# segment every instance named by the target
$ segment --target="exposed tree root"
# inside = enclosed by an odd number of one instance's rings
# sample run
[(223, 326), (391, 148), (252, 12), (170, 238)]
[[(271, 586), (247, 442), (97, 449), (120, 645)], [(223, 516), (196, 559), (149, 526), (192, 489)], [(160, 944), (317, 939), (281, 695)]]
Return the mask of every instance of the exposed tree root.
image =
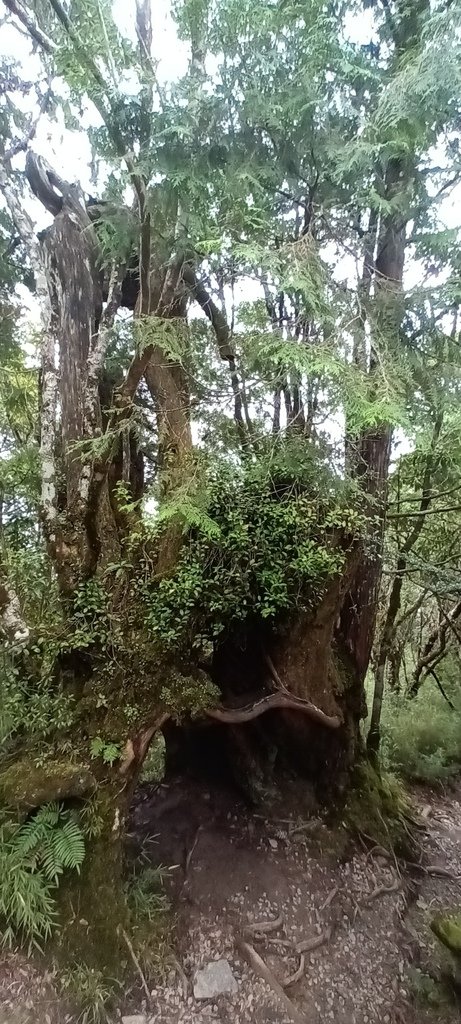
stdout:
[(245, 931), (255, 934), (269, 933), (275, 931), (283, 925), (283, 915), (278, 915), (280, 916), (272, 921), (263, 921), (246, 925)]
[(319, 948), (330, 939), (333, 931), (332, 926), (327, 926), (320, 934), (313, 936), (308, 939), (302, 940), (296, 944), (295, 948), (298, 953), (307, 953)]
[(235, 939), (236, 946), (244, 959), (255, 972), (260, 977), (269, 985), (280, 1001), (288, 1014), (295, 1024), (308, 1024), (307, 1018), (299, 1011), (285, 992), (283, 988), (265, 962), (250, 943), (246, 941), (240, 936), (236, 936)]
[(383, 895), (398, 891), (400, 888), (400, 883), (398, 879), (394, 879), (392, 883), (388, 885), (381, 885), (377, 886), (369, 893), (365, 895), (363, 902), (367, 903)]
[(296, 971), (291, 975), (287, 975), (281, 982), (282, 987), (286, 988), (291, 986), (298, 982), (303, 977), (305, 970), (305, 959), (304, 954), (301, 953), (300, 958), (300, 962), (298, 967)]
[(277, 692), (268, 695), (253, 703), (238, 709), (219, 707), (207, 709), (204, 713), (208, 717), (226, 724), (239, 724), (256, 719), (267, 711), (275, 709), (297, 710), (330, 729), (338, 729), (341, 724), (340, 716), (330, 716), (311, 703), (283, 692)]

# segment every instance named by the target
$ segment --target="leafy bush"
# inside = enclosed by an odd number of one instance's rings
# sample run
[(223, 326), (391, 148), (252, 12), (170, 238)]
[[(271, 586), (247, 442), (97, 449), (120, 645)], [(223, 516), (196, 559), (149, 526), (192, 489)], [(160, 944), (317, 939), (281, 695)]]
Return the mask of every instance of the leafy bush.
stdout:
[(388, 766), (406, 778), (432, 782), (446, 779), (458, 772), (461, 764), (461, 710), (453, 711), (432, 684), (422, 688), (417, 698), (411, 699), (389, 693), (385, 699), (382, 718), (382, 756)]
[(191, 500), (180, 502), (176, 497), (173, 508), (165, 507), (163, 517), (169, 513), (182, 524), (189, 541), (184, 544), (175, 573), (160, 580), (147, 578), (143, 588), (146, 621), (151, 636), (176, 654), (204, 650), (227, 630), (249, 621), (273, 624), (278, 623), (294, 609), (308, 608), (317, 602), (329, 580), (342, 570), (347, 547), (360, 529), (360, 511), (332, 472), (328, 487), (322, 482), (322, 497), (318, 491), (320, 469), (312, 454), (308, 466), (291, 467), (285, 451), (279, 463), (274, 457), (262, 466), (247, 468), (244, 473), (221, 469), (208, 481), (206, 493), (197, 496), (193, 517), (190, 513)]
[(0, 921), (4, 923), (0, 940), (5, 945), (12, 945), (18, 937), (30, 947), (37, 946), (49, 937), (56, 923), (54, 892), (57, 888), (59, 877), (65, 869), (79, 870), (85, 854), (84, 838), (79, 823), (70, 811), (55, 802), (43, 806), (21, 826), (5, 820), (0, 827)]

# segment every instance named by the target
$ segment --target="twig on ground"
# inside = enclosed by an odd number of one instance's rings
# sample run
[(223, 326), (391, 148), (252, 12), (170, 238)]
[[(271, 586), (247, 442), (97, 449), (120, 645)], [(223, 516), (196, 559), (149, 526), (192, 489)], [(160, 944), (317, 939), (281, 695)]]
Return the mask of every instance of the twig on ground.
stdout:
[(296, 951), (292, 940), (275, 937), (270, 937), (266, 935), (257, 933), (252, 936), (255, 941), (260, 941), (266, 944), (277, 945), (286, 948), (290, 949), (294, 952)]
[(152, 1001), (150, 991), (148, 987), (146, 979), (129, 937), (125, 930), (122, 928), (122, 934), (130, 954), (132, 960), (141, 982), (146, 998), (148, 1008), (152, 1009)]
[(339, 892), (339, 886), (335, 886), (329, 893), (320, 908), (320, 912), (321, 912), (328, 908), (331, 904)]
[(199, 825), (196, 831), (191, 847), (186, 855), (185, 862), (185, 875), (187, 876), (193, 855), (198, 843), (201, 830), (203, 826)]
[(182, 986), (182, 990), (184, 999), (187, 999), (188, 995), (189, 985), (188, 979), (182, 966), (178, 959), (174, 956), (174, 966), (176, 971), (180, 978)]

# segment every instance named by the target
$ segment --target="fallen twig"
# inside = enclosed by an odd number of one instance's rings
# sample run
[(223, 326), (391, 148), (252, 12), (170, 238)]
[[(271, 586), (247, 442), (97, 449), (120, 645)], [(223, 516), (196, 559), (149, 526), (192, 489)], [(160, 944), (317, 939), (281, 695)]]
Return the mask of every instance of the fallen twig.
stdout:
[(174, 956), (174, 963), (175, 969), (179, 976), (181, 981), (182, 986), (182, 990), (184, 999), (187, 999), (188, 995), (189, 985), (187, 977), (183, 968), (181, 964), (178, 959)]
[(122, 928), (122, 935), (129, 951), (132, 960), (141, 982), (146, 998), (148, 1008), (152, 1009), (152, 1003), (150, 991), (144, 974), (129, 937), (125, 930)]
[(192, 858), (192, 857), (197, 846), (202, 827), (200, 824), (197, 829), (191, 846), (186, 856), (185, 861), (185, 875), (187, 876)]
[(286, 994), (281, 984), (279, 983), (270, 969), (251, 944), (246, 941), (240, 936), (236, 936), (235, 941), (238, 949), (243, 957), (250, 966), (271, 988), (276, 995), (295, 1024), (307, 1024), (307, 1019), (299, 1011), (291, 1000)]
[(321, 912), (328, 908), (331, 904), (339, 892), (339, 886), (335, 886), (330, 892), (327, 896), (320, 908), (320, 912)]
[(269, 937), (268, 935), (256, 933), (253, 937), (255, 941), (261, 941), (267, 944), (282, 946), (282, 947), (290, 949), (294, 952), (297, 952), (293, 942), (290, 940), (277, 937)]

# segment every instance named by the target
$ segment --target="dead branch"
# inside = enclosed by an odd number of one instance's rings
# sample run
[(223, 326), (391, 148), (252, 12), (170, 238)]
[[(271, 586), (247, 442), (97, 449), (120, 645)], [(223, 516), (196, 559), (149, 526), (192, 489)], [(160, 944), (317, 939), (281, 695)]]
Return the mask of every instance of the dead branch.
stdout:
[(307, 1024), (307, 1019), (300, 1012), (286, 994), (282, 986), (277, 980), (265, 962), (256, 951), (252, 945), (239, 936), (235, 936), (235, 942), (237, 947), (242, 956), (245, 960), (255, 972), (260, 977), (267, 983), (276, 995), (295, 1024)]
[(152, 1006), (152, 1001), (150, 991), (148, 987), (147, 982), (139, 961), (135, 953), (133, 946), (129, 937), (124, 929), (122, 929), (122, 934), (137, 973), (139, 977), (146, 997), (147, 1005), (150, 1009)]
[(192, 858), (195, 850), (197, 846), (202, 828), (200, 824), (196, 831), (193, 841), (189, 850), (186, 855), (185, 862), (185, 875), (187, 876)]
[(19, 599), (15, 591), (7, 579), (6, 574), (0, 566), (0, 633), (12, 643), (16, 645), (23, 645), (30, 639), (30, 631), (23, 617)]
[(28, 130), (22, 139), (13, 143), (3, 156), (3, 161), (6, 163), (12, 160), (14, 156), (27, 149), (28, 144), (32, 141), (36, 133), (40, 119), (47, 110), (52, 94), (51, 86), (49, 85), (40, 103), (38, 114), (31, 122)]
[(220, 356), (224, 360), (229, 360), (234, 358), (234, 354), (230, 339), (229, 330), (226, 318), (224, 314), (215, 303), (207, 291), (203, 283), (196, 275), (192, 267), (189, 263), (184, 263), (182, 270), (182, 278), (189, 290), (191, 295), (196, 300), (211, 323), (215, 333)]
[(48, 37), (44, 33), (27, 13), (23, 7), (19, 0), (4, 0), (4, 3), (8, 10), (24, 25), (32, 40), (44, 49), (44, 51), (49, 54), (55, 50), (56, 44)]
[(321, 912), (328, 908), (331, 904), (339, 892), (339, 886), (335, 886), (329, 893), (326, 898), (324, 902), (320, 908), (320, 912)]
[(254, 938), (255, 940), (263, 942), (267, 945), (274, 945), (282, 947), (286, 949), (290, 949), (294, 954), (296, 951), (293, 943), (291, 940), (278, 937), (269, 937), (268, 935), (264, 934), (255, 933)]
[(189, 983), (187, 977), (183, 968), (179, 960), (174, 956), (174, 966), (177, 973), (180, 979), (182, 988), (183, 996), (184, 999), (187, 999), (188, 995), (189, 987)]
[(294, 696), (289, 696), (285, 693), (277, 692), (269, 695), (254, 703), (238, 709), (219, 707), (205, 710), (206, 716), (226, 724), (239, 724), (253, 720), (269, 710), (279, 709), (299, 711), (323, 725), (331, 729), (336, 729), (340, 727), (341, 723), (339, 716), (330, 716), (310, 702), (301, 699)]

